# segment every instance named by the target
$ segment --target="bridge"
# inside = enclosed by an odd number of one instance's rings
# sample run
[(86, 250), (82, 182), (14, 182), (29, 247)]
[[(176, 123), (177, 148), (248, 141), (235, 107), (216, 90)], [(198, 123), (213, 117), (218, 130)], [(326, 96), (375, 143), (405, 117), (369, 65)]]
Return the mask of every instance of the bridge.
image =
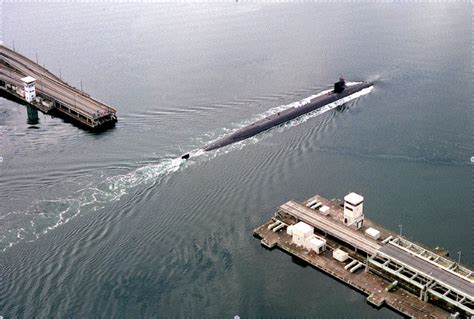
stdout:
[[(19, 53), (0, 44), (0, 90), (6, 95), (29, 105), (47, 114), (59, 114), (71, 119), (84, 125), (89, 128), (94, 129), (100, 128), (112, 125), (117, 121), (116, 109), (103, 103), (92, 97), (88, 94), (68, 84), (45, 68)], [(32, 81), (36, 92), (33, 99), (28, 99), (24, 79), (28, 77)]]

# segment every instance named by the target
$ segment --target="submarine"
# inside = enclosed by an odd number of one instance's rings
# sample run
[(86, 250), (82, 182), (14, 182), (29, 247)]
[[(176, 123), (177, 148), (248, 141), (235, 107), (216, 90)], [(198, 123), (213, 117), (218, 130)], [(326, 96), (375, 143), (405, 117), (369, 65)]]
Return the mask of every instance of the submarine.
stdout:
[[(313, 111), (367, 88), (373, 86), (373, 82), (366, 82), (366, 81), (351, 85), (347, 85), (343, 77), (341, 77), (338, 82), (334, 82), (334, 88), (326, 94), (315, 97), (308, 103), (297, 107), (293, 107), (269, 116), (240, 129), (230, 135), (205, 146), (202, 150), (206, 151), (211, 151), (249, 138), (269, 129), (294, 119), (302, 115)], [(181, 156), (182, 159), (190, 159), (190, 154), (188, 153)]]

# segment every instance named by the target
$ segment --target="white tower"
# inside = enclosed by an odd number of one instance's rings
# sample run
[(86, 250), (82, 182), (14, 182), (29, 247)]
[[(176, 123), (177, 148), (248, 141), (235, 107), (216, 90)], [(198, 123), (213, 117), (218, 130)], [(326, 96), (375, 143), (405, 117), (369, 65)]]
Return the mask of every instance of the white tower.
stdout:
[(36, 79), (30, 76), (26, 76), (26, 77), (21, 78), (21, 80), (24, 84), (24, 92), (26, 101), (31, 103), (35, 98), (36, 96), (36, 92), (35, 87)]
[(344, 197), (344, 223), (345, 225), (354, 227), (358, 229), (362, 227), (364, 218), (363, 211), (363, 202), (364, 198), (360, 195), (353, 192)]

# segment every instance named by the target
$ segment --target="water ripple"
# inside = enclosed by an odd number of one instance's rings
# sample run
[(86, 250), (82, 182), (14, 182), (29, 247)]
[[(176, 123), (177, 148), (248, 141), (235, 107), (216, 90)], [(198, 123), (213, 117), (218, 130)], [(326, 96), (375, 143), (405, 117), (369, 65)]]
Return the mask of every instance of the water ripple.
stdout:
[[(101, 180), (91, 179), (84, 185), (80, 186), (72, 193), (60, 198), (34, 200), (33, 204), (26, 210), (8, 212), (0, 216), (0, 220), (4, 226), (0, 231), (0, 247), (3, 251), (21, 241), (25, 240), (29, 241), (38, 239), (42, 235), (63, 225), (79, 215), (83, 211), (94, 212), (102, 209), (111, 203), (118, 201), (131, 190), (143, 185), (161, 183), (171, 174), (202, 161), (206, 161), (218, 156), (240, 149), (246, 145), (258, 143), (264, 137), (274, 133), (274, 129), (267, 133), (263, 133), (249, 139), (209, 153), (197, 149), (191, 152), (191, 160), (186, 161), (175, 155), (162, 158), (157, 162), (145, 165), (132, 170), (128, 173), (106, 177), (105, 173), (101, 173)], [(324, 107), (288, 122), (275, 129), (280, 132), (305, 122), (311, 118), (315, 117), (363, 95), (368, 94), (372, 88), (370, 88), (330, 104)], [(327, 90), (307, 98), (293, 103), (276, 107), (257, 115), (250, 119), (239, 123), (236, 128), (224, 130), (215, 140), (250, 123), (289, 108), (300, 106), (307, 103), (315, 97), (327, 93)], [(230, 186), (230, 175), (228, 180), (222, 180), (224, 190)], [(268, 158), (262, 162), (268, 165), (272, 159)], [(192, 220), (194, 216), (186, 216)], [(293, 162), (292, 166), (297, 163)]]

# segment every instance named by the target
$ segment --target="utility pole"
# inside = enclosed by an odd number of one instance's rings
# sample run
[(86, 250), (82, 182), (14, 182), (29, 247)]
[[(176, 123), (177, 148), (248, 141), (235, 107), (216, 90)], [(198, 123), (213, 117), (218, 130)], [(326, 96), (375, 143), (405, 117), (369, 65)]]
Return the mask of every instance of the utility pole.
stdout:
[(82, 79), (80, 80), (81, 90), (83, 93)]
[(36, 58), (36, 62), (38, 65), (38, 56), (37, 51), (35, 52)]

